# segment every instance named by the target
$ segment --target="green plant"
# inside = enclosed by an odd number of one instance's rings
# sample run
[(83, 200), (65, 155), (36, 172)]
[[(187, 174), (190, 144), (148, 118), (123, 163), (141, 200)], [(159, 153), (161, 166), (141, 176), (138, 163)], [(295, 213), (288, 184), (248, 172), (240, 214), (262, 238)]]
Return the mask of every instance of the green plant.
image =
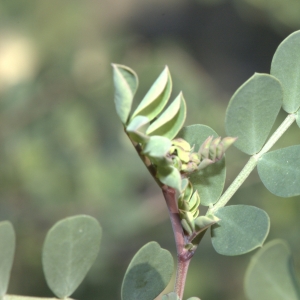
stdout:
[[(222, 255), (234, 256), (244, 254), (262, 246), (269, 232), (270, 222), (268, 215), (261, 209), (248, 205), (237, 205), (225, 206), (234, 194), (256, 166), (261, 180), (268, 190), (281, 197), (300, 195), (300, 145), (269, 151), (286, 130), (296, 121), (300, 128), (300, 50), (300, 30), (285, 39), (278, 48), (273, 59), (270, 74), (256, 74), (249, 79), (234, 93), (227, 108), (225, 124), (228, 137), (222, 138), (210, 127), (200, 124), (183, 127), (186, 116), (186, 102), (181, 92), (165, 110), (172, 91), (172, 82), (169, 68), (165, 68), (135, 110), (131, 113), (134, 96), (138, 87), (138, 78), (134, 71), (125, 66), (113, 64), (116, 109), (126, 133), (144, 164), (161, 189), (167, 205), (174, 234), (177, 253), (177, 272), (174, 291), (162, 296), (162, 300), (179, 300), (183, 298), (186, 277), (190, 262), (205, 233), (210, 229), (212, 244), (215, 250)], [(98, 253), (102, 231), (100, 226), (94, 218), (82, 214), (62, 220), (54, 225), (47, 235), (42, 252), (43, 267), (47, 283), (54, 294), (61, 299), (68, 299), (83, 280)], [(290, 253), (287, 246), (284, 242), (276, 240), (269, 243), (255, 254), (247, 271), (245, 281), (245, 290), (249, 299), (300, 299), (299, 289), (293, 272), (290, 266)], [(121, 293), (123, 300), (152, 300), (164, 291), (170, 280), (174, 270), (173, 257), (169, 251), (161, 248), (156, 242), (150, 242), (141, 248), (133, 258), (124, 277)], [(15, 232), (10, 222), (5, 221), (0, 223), (0, 298), (6, 300), (46, 299), (42, 298), (8, 295), (7, 291), (15, 246)], [(251, 158), (224, 194), (223, 190), (226, 174), (224, 152), (233, 144)], [(288, 114), (283, 123), (269, 136), (281, 107)], [(207, 207), (207, 212), (200, 215), (199, 205)], [(187, 300), (198, 300), (196, 296)]]
[[(246, 205), (225, 206), (237, 190), (257, 165), (261, 181), (273, 194), (283, 197), (300, 196), (300, 145), (293, 146), (269, 152), (271, 148), (296, 119), (299, 126), (300, 89), (299, 85), (300, 71), (300, 30), (290, 35), (278, 48), (273, 59), (270, 74), (255, 74), (234, 93), (227, 108), (225, 123), (227, 134), (232, 137), (220, 138), (213, 129), (201, 124), (183, 127), (186, 115), (186, 104), (181, 92), (163, 112), (171, 93), (172, 87), (171, 75), (167, 67), (162, 72), (135, 110), (131, 113), (132, 104), (138, 85), (138, 78), (134, 71), (123, 65), (113, 64), (116, 109), (125, 131), (143, 162), (162, 190), (169, 212), (174, 234), (177, 252), (177, 272), (174, 290), (171, 294), (166, 295), (161, 299), (182, 299), (189, 264), (207, 229), (211, 227), (211, 238), (213, 247), (218, 253), (231, 256), (243, 254), (262, 246), (269, 232), (270, 222), (267, 213), (257, 207)], [(154, 244), (148, 244), (141, 249), (133, 259), (132, 263), (146, 252), (143, 264), (134, 263), (134, 268), (130, 265), (125, 275), (122, 288), (122, 299), (147, 299), (152, 300), (163, 290), (171, 277), (173, 264), (165, 265), (167, 254), (162, 249), (159, 255), (147, 249)], [(225, 178), (225, 162), (224, 153), (233, 143), (239, 150), (251, 156), (249, 161), (226, 191), (222, 194)], [(281, 108), (288, 114), (285, 120), (269, 138), (270, 133)], [(150, 270), (155, 269), (154, 263), (160, 265), (159, 276), (148, 277)], [(199, 204), (208, 207), (207, 214), (199, 216)], [(149, 261), (149, 269), (147, 273), (143, 265)], [(162, 280), (165, 284), (158, 285)], [(144, 283), (139, 286), (138, 281)]]

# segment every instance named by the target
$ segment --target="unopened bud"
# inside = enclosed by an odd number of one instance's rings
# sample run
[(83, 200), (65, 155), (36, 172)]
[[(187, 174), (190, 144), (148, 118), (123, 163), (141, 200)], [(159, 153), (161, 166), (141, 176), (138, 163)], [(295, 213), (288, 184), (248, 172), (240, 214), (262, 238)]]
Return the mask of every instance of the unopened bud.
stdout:
[(214, 163), (213, 161), (207, 158), (202, 161), (201, 162), (198, 166), (198, 170), (204, 169), (204, 168), (213, 163)]
[(198, 152), (200, 157), (201, 154), (201, 157), (208, 158), (209, 156), (209, 150), (211, 142), (212, 142), (213, 136), (209, 136), (203, 143), (200, 147), (199, 151)]

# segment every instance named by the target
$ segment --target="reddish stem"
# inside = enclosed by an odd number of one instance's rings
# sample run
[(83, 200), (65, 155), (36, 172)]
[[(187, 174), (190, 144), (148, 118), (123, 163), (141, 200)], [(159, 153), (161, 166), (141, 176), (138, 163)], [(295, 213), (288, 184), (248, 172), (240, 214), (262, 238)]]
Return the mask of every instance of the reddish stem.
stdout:
[(177, 269), (175, 285), (174, 289), (178, 296), (182, 299), (184, 291), (185, 283), (188, 269), (190, 261), (193, 256), (195, 251), (186, 250), (184, 246), (187, 242), (187, 238), (185, 235), (182, 227), (178, 209), (177, 199), (176, 196), (176, 192), (174, 189), (167, 186), (163, 186), (162, 189), (163, 193), (168, 209), (169, 213), (176, 244), (177, 254)]

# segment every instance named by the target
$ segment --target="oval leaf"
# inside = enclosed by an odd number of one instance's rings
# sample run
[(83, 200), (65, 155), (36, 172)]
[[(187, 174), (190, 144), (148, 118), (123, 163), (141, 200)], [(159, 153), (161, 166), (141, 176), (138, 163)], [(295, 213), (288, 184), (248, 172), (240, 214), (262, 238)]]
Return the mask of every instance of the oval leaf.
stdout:
[[(216, 203), (222, 193), (225, 181), (226, 174), (225, 161), (225, 157), (216, 163), (212, 164), (204, 169), (198, 171), (191, 174), (190, 180), (194, 188), (198, 191), (201, 200), (201, 204), (205, 206)], [(188, 126), (182, 128), (177, 137), (183, 138), (185, 140), (192, 146), (194, 146), (194, 151), (198, 151), (203, 142), (210, 136), (216, 137), (218, 136), (216, 132), (208, 126), (198, 124), (196, 125)]]
[(283, 197), (290, 197), (300, 195), (300, 145), (290, 146), (291, 147), (284, 148), (266, 153), (259, 159), (257, 167), (260, 178), (267, 189), (272, 193), (278, 196)]
[(117, 113), (123, 124), (126, 124), (129, 116), (132, 104), (133, 98), (135, 94), (138, 87), (138, 78), (135, 72), (131, 69), (125, 66), (116, 64), (112, 64), (113, 70), (113, 76), (115, 91), (115, 104)]
[(167, 65), (163, 71), (154, 83), (137, 108), (134, 112), (131, 118), (132, 119), (138, 115), (147, 116), (150, 121), (156, 117), (163, 109), (167, 103), (171, 93), (172, 89), (172, 81)]
[(122, 300), (153, 300), (166, 288), (172, 276), (174, 264), (172, 256), (169, 251), (161, 248), (157, 242), (150, 242), (142, 247), (135, 255), (131, 261), (128, 267), (123, 280), (121, 293), (122, 297)]
[(300, 31), (296, 31), (290, 35), (280, 44), (275, 53), (272, 61), (270, 73), (279, 79), (283, 87), (284, 93), (283, 108), (286, 112), (291, 113), (297, 111), (300, 105), (300, 88), (299, 84), (300, 78)]
[(226, 117), (225, 121), (226, 133), (230, 136), (238, 137), (237, 141), (234, 144), (237, 148), (247, 154), (252, 155), (260, 151), (270, 132), (278, 114), (282, 104), (282, 89), (279, 81), (274, 77), (267, 74), (255, 74), (247, 81), (235, 92), (230, 101), (226, 113)]
[(253, 256), (246, 272), (245, 279), (245, 292), (249, 300), (296, 300), (300, 299), (299, 288), (296, 277), (294, 273), (294, 269), (291, 263), (291, 254), (288, 245), (283, 241), (279, 240), (275, 240), (268, 243)]
[(152, 135), (157, 135), (166, 137), (172, 139), (177, 135), (179, 131), (182, 127), (185, 121), (186, 115), (186, 103), (181, 92), (178, 96), (163, 113), (156, 121), (151, 124), (147, 131), (147, 134)]
[(89, 216), (80, 215), (61, 220), (53, 226), (47, 234), (43, 248), (42, 261), (47, 284), (54, 294), (59, 298), (64, 298), (71, 295), (83, 280), (96, 258), (98, 253), (102, 232), (101, 228), (96, 219)]
[(216, 211), (215, 216), (221, 219), (219, 222), (211, 227), (212, 244), (214, 248), (219, 254), (231, 256), (244, 254), (262, 246), (268, 234), (270, 225), (269, 217), (266, 212), (254, 206), (240, 205), (234, 205), (232, 206), (222, 207)]
[(9, 282), (11, 270), (13, 262), (15, 250), (15, 233), (13, 227), (11, 223), (7, 221), (2, 221), (4, 222), (0, 222), (0, 279), (1, 277), (0, 284), (0, 297), (4, 296), (7, 291)]

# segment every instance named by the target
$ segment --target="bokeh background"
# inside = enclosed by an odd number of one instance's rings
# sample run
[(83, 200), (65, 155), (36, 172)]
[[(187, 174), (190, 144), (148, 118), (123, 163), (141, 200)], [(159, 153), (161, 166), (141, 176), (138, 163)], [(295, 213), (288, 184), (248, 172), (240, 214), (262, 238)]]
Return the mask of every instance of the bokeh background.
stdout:
[[(290, 33), (300, 28), (300, 2), (293, 0), (163, 0), (63, 0), (39, 1), (10, 0), (0, 2), (0, 220), (11, 220), (17, 233), (17, 246), (9, 293), (36, 296), (52, 296), (42, 274), (41, 251), (44, 238), (48, 229), (61, 218), (82, 213), (92, 215), (98, 219), (104, 230), (101, 250), (96, 263), (73, 297), (79, 299), (120, 299), (120, 290), (123, 276), (132, 256), (144, 243), (155, 240), (176, 255), (171, 227), (162, 195), (127, 141), (114, 109), (111, 62), (128, 65), (139, 74), (140, 84), (136, 99), (140, 100), (165, 66), (169, 65), (174, 85), (174, 96), (182, 89), (188, 106), (187, 125), (198, 123), (207, 124), (224, 137), (224, 119), (226, 107), (233, 92), (255, 72), (268, 73), (273, 53), (281, 41)], [(236, 300), (245, 299), (243, 292), (243, 277), (252, 253), (238, 257), (225, 257), (214, 252), (207, 234), (192, 262), (187, 281), (185, 298), (196, 296), (206, 300)], [(275, 196), (263, 188), (255, 171), (230, 202), (256, 205), (269, 213), (271, 220), (271, 231), (268, 239), (283, 238), (290, 244), (298, 273), (300, 274), (300, 250), (299, 227), (300, 197), (284, 199)], [(232, 148), (227, 155), (227, 185), (232, 181), (247, 160), (247, 156)], [(275, 147), (299, 144), (300, 138), (299, 129), (294, 125)], [(278, 120), (283, 120), (286, 114), (280, 113)]]

